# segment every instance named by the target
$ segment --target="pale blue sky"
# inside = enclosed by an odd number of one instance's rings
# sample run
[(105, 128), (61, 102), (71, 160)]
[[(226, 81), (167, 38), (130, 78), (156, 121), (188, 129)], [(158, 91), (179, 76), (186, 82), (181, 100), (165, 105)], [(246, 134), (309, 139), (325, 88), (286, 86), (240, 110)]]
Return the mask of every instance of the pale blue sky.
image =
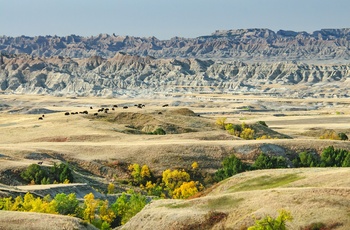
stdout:
[(29, 36), (44, 35), (56, 35), (63, 36), (73, 34), (84, 36), (96, 35), (103, 33), (144, 37), (154, 36), (160, 39), (169, 39), (175, 36), (191, 38), (210, 34), (216, 30), (229, 29), (256, 28), (268, 28), (276, 31), (280, 29), (311, 32), (324, 28), (350, 28), (350, 0), (344, 0), (176, 0), (172, 1), (166, 0), (0, 0), (0, 35), (15, 36), (25, 35)]

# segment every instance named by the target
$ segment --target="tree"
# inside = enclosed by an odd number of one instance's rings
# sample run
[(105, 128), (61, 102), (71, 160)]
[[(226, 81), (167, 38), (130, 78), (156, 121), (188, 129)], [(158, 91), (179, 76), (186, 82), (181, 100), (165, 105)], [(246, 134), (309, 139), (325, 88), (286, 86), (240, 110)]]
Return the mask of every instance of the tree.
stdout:
[(115, 185), (113, 183), (109, 183), (107, 190), (107, 194), (113, 194), (115, 191)]
[(240, 137), (247, 140), (251, 140), (255, 138), (254, 137), (255, 131), (253, 129), (249, 128), (243, 128), (243, 130), (240, 135)]
[(199, 167), (197, 162), (193, 162), (191, 166), (193, 171), (194, 170), (195, 170)]
[(55, 203), (57, 212), (63, 215), (70, 215), (74, 216), (78, 213), (79, 203), (78, 199), (76, 197), (75, 193), (71, 193), (68, 195), (67, 195), (64, 193), (58, 193), (54, 198)]
[(147, 180), (151, 179), (151, 177), (152, 175), (150, 170), (148, 166), (147, 165), (143, 165), (141, 169), (140, 176), (141, 176), (142, 182), (146, 182)]
[(163, 171), (162, 176), (162, 180), (168, 189), (170, 193), (171, 196), (172, 194), (172, 193), (175, 189), (180, 187), (181, 186), (183, 182), (187, 182), (190, 181), (190, 175), (186, 172), (183, 170), (175, 170), (171, 171), (170, 169)]
[(135, 163), (130, 165), (129, 165), (128, 169), (129, 169), (130, 172), (131, 170), (131, 176), (133, 177), (133, 181), (137, 184), (140, 184), (142, 180), (141, 173), (141, 168), (139, 164)]
[(282, 168), (286, 168), (287, 166), (287, 162), (285, 158), (281, 156), (270, 156), (264, 153), (261, 153), (255, 161), (253, 165), (252, 164), (253, 168), (258, 169), (263, 169)]
[(294, 219), (293, 218), (290, 212), (285, 210), (280, 210), (277, 218), (274, 218), (268, 215), (262, 219), (260, 220), (256, 220), (255, 225), (248, 228), (248, 230), (286, 230), (286, 223), (287, 221), (291, 221)]
[(348, 140), (348, 137), (345, 133), (341, 132), (337, 134), (339, 135), (338, 136), (340, 140), (345, 140), (343, 141)]
[(36, 185), (37, 184), (40, 184), (43, 179), (48, 177), (48, 176), (45, 170), (42, 169), (42, 167), (36, 164), (30, 164), (32, 165), (28, 166), (26, 170), (21, 173), (21, 177), (28, 182), (34, 181)]
[(124, 192), (116, 201), (111, 207), (120, 223), (118, 224), (124, 224), (140, 211), (141, 211), (146, 204), (146, 197), (138, 193), (136, 193), (132, 190), (128, 190), (128, 194)]
[(93, 193), (90, 193), (84, 196), (84, 202), (83, 219), (85, 220), (89, 223), (91, 223), (95, 220), (95, 216), (97, 209), (99, 201), (94, 199), (94, 197)]
[(222, 163), (222, 167), (216, 172), (215, 176), (217, 181), (220, 181), (227, 178), (239, 173), (246, 171), (247, 167), (247, 165), (245, 164), (233, 154), (229, 157), (224, 159)]
[(174, 189), (173, 194), (173, 198), (178, 199), (185, 199), (194, 195), (199, 192), (197, 186), (198, 182), (190, 181), (191, 182), (186, 182), (182, 183), (182, 185), (178, 188)]
[(164, 129), (160, 127), (158, 127), (154, 132), (153, 130), (153, 134), (158, 135), (166, 135), (166, 133)]
[(299, 153), (298, 157), (292, 162), (294, 163), (296, 167), (314, 167), (318, 166), (319, 162), (318, 158), (313, 154), (309, 152), (304, 152), (306, 151)]
[(225, 129), (225, 123), (227, 119), (226, 117), (219, 117), (218, 119), (217, 117), (216, 123), (221, 129)]
[(262, 153), (258, 156), (258, 157), (253, 164), (253, 167), (257, 169), (269, 169), (273, 168), (273, 164), (271, 160), (270, 156), (266, 155), (268, 154)]

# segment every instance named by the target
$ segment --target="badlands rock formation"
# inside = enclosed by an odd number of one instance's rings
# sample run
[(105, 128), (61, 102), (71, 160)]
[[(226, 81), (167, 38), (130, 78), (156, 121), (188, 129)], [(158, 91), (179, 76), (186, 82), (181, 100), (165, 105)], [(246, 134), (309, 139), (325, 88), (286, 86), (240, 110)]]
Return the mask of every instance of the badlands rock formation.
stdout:
[(14, 54), (25, 53), (30, 55), (43, 57), (58, 56), (62, 56), (74, 58), (89, 57), (97, 55), (107, 58), (113, 57), (116, 52), (125, 52), (134, 55), (146, 56), (149, 55), (158, 58), (208, 58), (212, 59), (219, 58), (228, 58), (243, 61), (249, 60), (256, 61), (296, 61), (339, 60), (337, 61), (349, 60), (350, 55), (349, 48), (350, 29), (324, 29), (311, 33), (280, 30), (276, 33), (268, 29), (238, 29), (240, 30), (217, 31), (208, 36), (203, 36), (195, 38), (185, 38), (175, 37), (169, 40), (159, 40), (155, 37), (143, 38), (138, 37), (101, 34), (97, 36), (87, 37), (72, 35), (64, 37), (55, 36), (17, 37), (10, 37), (4, 36), (0, 37), (0, 50), (4, 52)]
[(224, 93), (252, 93), (280, 95), (294, 97), (347, 97), (350, 93), (350, 64), (308, 64), (296, 62), (256, 63), (248, 63), (237, 61), (186, 59), (158, 59), (148, 56), (137, 56), (118, 52), (113, 58), (103, 58), (99, 56), (94, 56), (87, 58), (51, 57), (47, 58), (41, 57), (32, 57), (28, 55), (2, 55), (0, 70), (0, 90), (6, 93), (48, 94), (57, 95), (105, 96), (126, 95), (132, 96), (143, 95), (165, 94), (178, 92), (183, 93), (209, 92)]
[(239, 30), (217, 31), (211, 35), (194, 38), (182, 38), (176, 37), (169, 40), (159, 40), (154, 37), (142, 38), (101, 34), (95, 37), (82, 37), (74, 35), (65, 37), (51, 36), (25, 37), (0, 37), (0, 90), (6, 93), (26, 93), (59, 95), (104, 96), (126, 95), (130, 96), (164, 94), (175, 92), (258, 93), (272, 94), (293, 97), (348, 97), (349, 85), (350, 29), (325, 29), (311, 33), (280, 30), (276, 33), (267, 29), (243, 29)]

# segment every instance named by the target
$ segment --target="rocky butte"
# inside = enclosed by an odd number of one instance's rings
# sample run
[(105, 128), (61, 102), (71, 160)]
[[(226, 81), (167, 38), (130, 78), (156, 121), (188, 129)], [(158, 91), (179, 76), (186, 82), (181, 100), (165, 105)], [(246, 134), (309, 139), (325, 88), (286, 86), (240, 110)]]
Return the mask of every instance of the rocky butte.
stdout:
[(144, 38), (101, 34), (97, 36), (87, 37), (72, 35), (64, 37), (53, 36), (21, 37), (0, 36), (0, 90), (6, 93), (18, 93), (64, 95), (68, 94), (86, 96), (104, 96), (125, 95), (134, 96), (158, 93), (163, 94), (175, 92), (253, 93), (297, 97), (347, 97), (349, 93), (349, 50), (350, 29), (324, 29), (311, 33), (280, 30), (276, 32), (266, 29), (240, 29), (238, 30), (216, 31), (210, 35), (193, 38), (183, 38), (175, 37), (169, 40), (159, 40), (154, 37)]

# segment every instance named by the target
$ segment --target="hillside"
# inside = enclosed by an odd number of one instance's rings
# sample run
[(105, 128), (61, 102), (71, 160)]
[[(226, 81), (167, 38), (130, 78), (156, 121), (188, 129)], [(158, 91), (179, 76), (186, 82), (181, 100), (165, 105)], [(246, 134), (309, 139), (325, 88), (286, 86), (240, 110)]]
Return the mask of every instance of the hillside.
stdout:
[(3, 93), (10, 94), (48, 94), (58, 96), (70, 95), (75, 96), (140, 97), (146, 96), (155, 98), (178, 94), (210, 93), (225, 94), (238, 94), (247, 93), (267, 96), (301, 98), (312, 97), (328, 98), (337, 97), (349, 97), (350, 80), (349, 82), (350, 64), (325, 63), (319, 64), (308, 64), (299, 62), (249, 63), (233, 60), (207, 60), (195, 58), (158, 59), (148, 56), (137, 56), (124, 53), (116, 53), (113, 57), (105, 58), (94, 56), (87, 58), (74, 59), (67, 57), (33, 57), (25, 54), (1, 56), (0, 71), (0, 88)]
[(303, 229), (312, 224), (319, 222), (336, 230), (348, 229), (350, 225), (349, 213), (350, 199), (350, 170), (346, 168), (306, 168), (302, 169), (286, 169), (264, 170), (241, 173), (223, 181), (213, 187), (203, 197), (186, 200), (160, 200), (154, 201), (148, 205), (120, 229), (167, 229), (171, 230), (200, 229), (243, 229), (254, 224), (254, 218), (261, 218), (267, 215), (277, 217), (277, 210), (284, 209), (290, 211), (294, 219), (287, 224), (288, 229)]
[(80, 219), (72, 217), (60, 215), (46, 214), (27, 212), (0, 211), (0, 229), (5, 229), (28, 230), (44, 230), (48, 229), (55, 230), (67, 229), (88, 230), (93, 230), (98, 229), (93, 226), (89, 224), (85, 223)]

